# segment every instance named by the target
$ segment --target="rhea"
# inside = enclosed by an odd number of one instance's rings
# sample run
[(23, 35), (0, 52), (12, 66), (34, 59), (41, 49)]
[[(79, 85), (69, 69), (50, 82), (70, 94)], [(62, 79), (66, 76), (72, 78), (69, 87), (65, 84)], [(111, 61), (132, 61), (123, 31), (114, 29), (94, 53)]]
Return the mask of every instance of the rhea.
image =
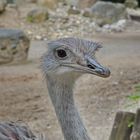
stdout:
[[(110, 73), (109, 69), (105, 67), (104, 67), (98, 63), (95, 57), (95, 53), (98, 49), (102, 47), (101, 45), (92, 41), (76, 38), (60, 38), (62, 39), (55, 40), (48, 42), (48, 48), (47, 52), (43, 55), (41, 65), (47, 84), (49, 94), (56, 113), (56, 115), (60, 124), (64, 137), (65, 140), (90, 140), (89, 136), (81, 118), (77, 109), (75, 105), (73, 93), (73, 90), (75, 82), (80, 76), (86, 73), (92, 74), (95, 75), (102, 77), (109, 77)], [(12, 134), (7, 132), (4, 136), (8, 138), (8, 136), (13, 136), (13, 139), (2, 139), (1, 137), (1, 131), (0, 133), (0, 140), (23, 140), (21, 139), (16, 139), (16, 133), (15, 129), (9, 129), (10, 125), (6, 126), (5, 128), (9, 127), (8, 128), (9, 132), (13, 131), (12, 132)], [(30, 138), (30, 140), (34, 140), (35, 138), (31, 134), (32, 138), (28, 135), (21, 130), (22, 129), (18, 129), (20, 133), (17, 135), (22, 134), (25, 138)], [(27, 132), (28, 128), (24, 128), (24, 132)], [(20, 126), (16, 126), (13, 128), (20, 128)], [(1, 124), (0, 127), (0, 132), (2, 127), (3, 128)]]

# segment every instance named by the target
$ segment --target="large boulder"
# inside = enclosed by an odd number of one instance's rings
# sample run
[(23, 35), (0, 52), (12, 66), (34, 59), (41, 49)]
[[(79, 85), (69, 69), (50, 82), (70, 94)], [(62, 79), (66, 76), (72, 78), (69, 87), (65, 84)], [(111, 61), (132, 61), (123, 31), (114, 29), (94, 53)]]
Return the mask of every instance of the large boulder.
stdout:
[(5, 11), (5, 8), (7, 4), (7, 0), (0, 0), (0, 13), (1, 13)]
[(65, 3), (71, 6), (74, 6), (78, 8), (82, 9), (90, 7), (96, 2), (99, 0), (64, 0)]
[(131, 9), (127, 9), (128, 14), (131, 20), (134, 20), (140, 22), (140, 10)]
[(125, 3), (126, 6), (130, 8), (134, 8), (134, 9), (138, 7), (138, 1), (136, 0), (126, 0)]
[(116, 22), (121, 19), (125, 19), (127, 16), (127, 14), (125, 6), (123, 4), (108, 2), (99, 1), (97, 2), (92, 6), (94, 7), (91, 7), (91, 11), (92, 15), (97, 19), (98, 22), (99, 20), (100, 24), (111, 24), (115, 22)]
[(46, 21), (49, 17), (49, 14), (47, 9), (45, 8), (37, 8), (32, 10), (28, 13), (27, 18), (27, 20), (30, 22), (38, 23)]
[(0, 29), (0, 66), (1, 64), (12, 63), (17, 63), (25, 61), (27, 59), (29, 47), (30, 42), (28, 38), (26, 36), (21, 30), (7, 29)]

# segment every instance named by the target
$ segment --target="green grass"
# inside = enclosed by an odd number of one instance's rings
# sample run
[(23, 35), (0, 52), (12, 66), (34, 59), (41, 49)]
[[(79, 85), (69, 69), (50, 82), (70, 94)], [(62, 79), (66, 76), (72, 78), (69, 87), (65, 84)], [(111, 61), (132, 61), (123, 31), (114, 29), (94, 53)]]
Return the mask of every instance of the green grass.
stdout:
[(129, 99), (135, 101), (139, 101), (140, 99), (140, 83), (136, 85), (135, 84), (134, 91), (132, 94), (133, 95), (128, 96)]

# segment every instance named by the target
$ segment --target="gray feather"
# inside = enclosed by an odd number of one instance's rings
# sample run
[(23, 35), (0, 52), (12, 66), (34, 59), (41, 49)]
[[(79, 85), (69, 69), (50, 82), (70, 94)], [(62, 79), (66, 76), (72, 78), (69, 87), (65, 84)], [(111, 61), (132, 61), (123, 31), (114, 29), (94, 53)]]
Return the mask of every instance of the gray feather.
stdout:
[(0, 140), (46, 140), (45, 138), (41, 137), (39, 137), (39, 138), (34, 135), (29, 128), (26, 128), (28, 127), (22, 124), (11, 122), (1, 122), (0, 125)]
[(93, 53), (103, 47), (102, 46), (102, 45), (96, 42), (88, 40), (78, 38), (74, 38), (68, 37), (70, 38), (61, 38), (57, 40), (51, 41), (48, 42), (48, 46), (51, 50), (58, 47), (62, 46), (66, 46), (74, 49), (82, 49), (82, 51), (86, 51), (87, 53), (87, 51), (91, 53), (91, 52)]

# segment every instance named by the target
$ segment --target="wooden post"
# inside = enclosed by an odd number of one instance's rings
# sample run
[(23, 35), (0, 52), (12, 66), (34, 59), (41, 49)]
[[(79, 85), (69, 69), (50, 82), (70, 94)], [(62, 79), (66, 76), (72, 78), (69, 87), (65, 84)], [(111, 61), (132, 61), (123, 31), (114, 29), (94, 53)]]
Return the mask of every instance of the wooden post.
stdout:
[(132, 132), (130, 140), (140, 140), (140, 109), (138, 109), (136, 115), (135, 122), (134, 120), (133, 132)]
[(133, 113), (127, 112), (123, 112), (121, 111), (117, 113), (115, 119), (112, 130), (109, 140), (130, 140), (130, 136), (132, 131), (132, 125), (130, 125), (134, 122), (135, 116), (135, 114)]

